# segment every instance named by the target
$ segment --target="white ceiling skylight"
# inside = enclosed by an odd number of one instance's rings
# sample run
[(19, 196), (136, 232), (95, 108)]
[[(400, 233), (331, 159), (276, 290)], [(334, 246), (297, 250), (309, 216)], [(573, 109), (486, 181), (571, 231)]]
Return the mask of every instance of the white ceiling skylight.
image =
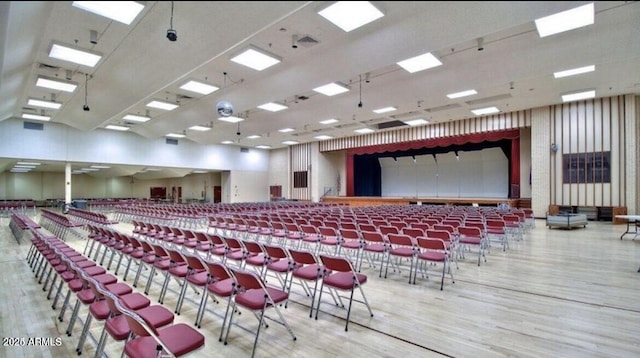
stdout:
[(339, 1), (317, 13), (322, 16), (346, 32), (348, 32), (365, 25), (375, 20), (384, 16), (385, 15), (368, 1)]
[(41, 100), (30, 98), (27, 103), (28, 105), (33, 106), (52, 109), (58, 109), (60, 108), (62, 104), (58, 102), (56, 102)]
[(321, 86), (313, 89), (315, 91), (319, 93), (323, 94), (327, 96), (332, 96), (343, 93), (349, 91), (349, 88), (342, 84), (335, 82), (337, 83), (332, 83)]
[(471, 90), (467, 90), (454, 93), (448, 94), (446, 96), (451, 99), (459, 98), (473, 95), (477, 94), (477, 91), (472, 89)]
[(430, 53), (427, 53), (396, 63), (408, 72), (413, 73), (417, 72), (442, 65), (442, 62)]
[(191, 80), (180, 87), (181, 89), (201, 94), (207, 95), (216, 91), (220, 88), (219, 87), (201, 82), (195, 81), (196, 80)]
[(588, 90), (586, 91), (576, 92), (563, 95), (562, 96), (562, 101), (564, 102), (568, 102), (586, 99), (594, 98), (595, 96), (595, 90)]
[(499, 111), (499, 109), (497, 107), (493, 106), (494, 107), (489, 107), (471, 110), (471, 112), (475, 114), (476, 115), (484, 115), (498, 113)]
[(287, 106), (277, 103), (273, 102), (269, 102), (262, 105), (258, 106), (258, 108), (269, 111), (273, 112), (277, 112), (288, 108)]
[(134, 1), (74, 1), (72, 4), (73, 6), (116, 21), (129, 25), (134, 20), (144, 7), (143, 5)]
[(38, 76), (36, 83), (36, 86), (51, 89), (67, 92), (74, 92), (78, 85), (74, 82), (50, 78), (42, 76)]
[(64, 45), (59, 43), (54, 43), (51, 48), (49, 55), (50, 57), (74, 63), (90, 67), (94, 67), (98, 63), (102, 56), (102, 55), (96, 52), (78, 48), (78, 47), (68, 45)]
[(231, 58), (231, 62), (232, 61), (256, 70), (261, 71), (278, 63), (282, 61), (279, 57), (269, 53), (254, 46), (250, 46), (237, 55)]
[(586, 66), (578, 68), (571, 69), (563, 71), (555, 72), (554, 74), (554, 78), (559, 78), (582, 74), (595, 71), (595, 65), (589, 65), (591, 66)]
[(155, 108), (169, 111), (178, 108), (179, 106), (175, 104), (156, 100), (152, 100), (154, 101), (149, 102), (146, 106), (153, 108)]
[(540, 37), (544, 37), (571, 30), (590, 25), (594, 23), (594, 4), (590, 3), (579, 7), (541, 18), (534, 20)]
[(147, 116), (143, 116), (130, 114), (128, 114), (123, 117), (124, 121), (125, 120), (143, 123), (150, 120), (151, 118)]

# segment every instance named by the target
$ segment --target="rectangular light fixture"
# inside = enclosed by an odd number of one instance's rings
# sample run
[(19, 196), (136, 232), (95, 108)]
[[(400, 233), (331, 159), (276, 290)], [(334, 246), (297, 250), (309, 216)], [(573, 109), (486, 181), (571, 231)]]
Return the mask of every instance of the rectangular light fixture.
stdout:
[(333, 137), (329, 135), (317, 135), (319, 136), (315, 136), (314, 138), (320, 140), (325, 140), (332, 139)]
[(44, 121), (48, 121), (52, 118), (50, 116), (33, 114), (25, 113), (23, 113), (22, 116), (23, 119), (27, 119)]
[(62, 104), (61, 103), (49, 101), (41, 100), (30, 98), (27, 102), (28, 105), (33, 106), (52, 109), (58, 109), (60, 108)]
[(128, 25), (134, 20), (144, 7), (143, 5), (134, 1), (74, 1), (72, 4), (73, 6), (122, 23)]
[(218, 90), (220, 88), (215, 86), (201, 82), (196, 81), (194, 80), (190, 80), (190, 81), (186, 83), (180, 87), (181, 89), (201, 94), (206, 95), (210, 94)]
[(499, 109), (497, 107), (493, 106), (494, 107), (489, 107), (471, 110), (472, 113), (476, 115), (484, 115), (498, 113), (499, 111)]
[(397, 110), (397, 108), (396, 107), (388, 106), (390, 107), (386, 107), (373, 110), (374, 113), (379, 114), (390, 112)]
[(398, 62), (397, 64), (410, 73), (413, 73), (442, 65), (442, 62), (430, 53), (427, 53), (422, 55), (416, 56), (403, 61)]
[(30, 171), (30, 169), (14, 168), (13, 167), (10, 171), (10, 172), (19, 173), (25, 173)]
[(127, 131), (131, 128), (128, 127), (115, 125), (108, 125), (104, 128), (111, 130), (122, 131)]
[(564, 102), (568, 102), (586, 99), (594, 98), (595, 96), (595, 90), (588, 90), (586, 91), (578, 92), (562, 95), (562, 101)]
[(211, 127), (202, 126), (198, 125), (193, 126), (189, 127), (189, 129), (197, 131), (207, 131), (211, 130)]
[(110, 166), (102, 165), (91, 165), (90, 168), (99, 169), (107, 169), (111, 168)]
[(559, 78), (571, 76), (586, 73), (595, 71), (595, 65), (589, 65), (591, 66), (586, 66), (578, 68), (571, 69), (563, 71), (555, 72), (554, 74), (554, 78)]
[(384, 16), (385, 15), (368, 1), (339, 1), (317, 13), (322, 16), (346, 32), (348, 32), (365, 25), (375, 20)]
[(166, 134), (166, 137), (173, 138), (182, 138), (187, 137), (183, 134), (173, 133), (170, 133)]
[(254, 139), (261, 138), (261, 136), (259, 135), (251, 135), (246, 137), (248, 138), (246, 139)]
[(331, 118), (332, 119), (328, 119), (320, 121), (319, 123), (326, 125), (336, 123), (339, 121), (337, 119)]
[(282, 144), (289, 145), (294, 145), (299, 143), (299, 142), (291, 140), (286, 140), (288, 141), (283, 141)]
[(74, 92), (78, 85), (77, 83), (69, 81), (65, 81), (57, 79), (50, 78), (42, 76), (38, 76), (36, 83), (36, 86), (41, 87), (62, 91), (67, 92)]
[(221, 142), (223, 144), (233, 144), (234, 142), (230, 140), (226, 140)]
[(232, 61), (259, 71), (261, 71), (278, 63), (282, 61), (279, 57), (269, 53), (254, 46), (250, 46), (237, 55), (231, 58), (231, 62)]
[(278, 131), (282, 133), (286, 133), (295, 131), (295, 129), (291, 128), (285, 128), (278, 130)]
[(257, 145), (256, 148), (261, 149), (271, 149), (271, 146), (267, 145)]
[(448, 94), (446, 96), (451, 99), (459, 98), (473, 95), (477, 94), (477, 91), (472, 89), (471, 90), (467, 90), (459, 92)]
[(208, 171), (204, 170), (193, 170), (192, 173), (195, 174), (201, 174), (208, 173)]
[(146, 106), (153, 108), (155, 108), (169, 111), (178, 108), (179, 106), (175, 104), (156, 100), (152, 100), (154, 101), (149, 102)]
[(147, 116), (143, 116), (130, 114), (128, 114), (123, 117), (124, 121), (125, 120), (143, 123), (149, 121), (151, 118)]
[(78, 47), (69, 45), (65, 45), (58, 43), (53, 43), (49, 53), (49, 57), (55, 58), (61, 60), (70, 62), (90, 67), (94, 67), (98, 63), (102, 56), (102, 55), (96, 52), (92, 51), (85, 50)]
[(227, 122), (232, 123), (236, 123), (240, 122), (244, 120), (244, 118), (233, 116), (226, 116), (228, 117), (220, 116), (222, 117), (218, 117), (218, 120)]
[(17, 164), (13, 166), (15, 167), (14, 168), (30, 169), (34, 169), (37, 167), (33, 165), (21, 165)]
[(590, 3), (579, 7), (548, 16), (535, 20), (536, 27), (541, 38), (563, 32), (590, 25), (594, 23), (594, 4)]
[(327, 96), (332, 96), (350, 91), (348, 87), (342, 84), (335, 82), (336, 83), (331, 83), (312, 89), (315, 91), (319, 93), (323, 94)]
[(286, 106), (278, 103), (270, 102), (262, 105), (258, 106), (258, 108), (269, 111), (273, 112), (277, 112), (289, 108)]
[(18, 165), (23, 165), (34, 166), (38, 166), (42, 164), (38, 162), (25, 162), (21, 161), (16, 163)]
[(354, 130), (354, 132), (361, 134), (365, 134), (375, 132), (373, 129), (369, 128), (362, 128)]
[(415, 126), (427, 124), (430, 122), (422, 118), (418, 118), (418, 119), (407, 120), (403, 121), (405, 123), (410, 126)]

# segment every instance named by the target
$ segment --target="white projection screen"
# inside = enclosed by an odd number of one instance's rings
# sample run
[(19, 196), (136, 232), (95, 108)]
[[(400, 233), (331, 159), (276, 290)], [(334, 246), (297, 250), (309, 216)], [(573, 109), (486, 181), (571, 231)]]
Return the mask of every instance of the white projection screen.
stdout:
[(458, 151), (459, 159), (454, 152), (436, 154), (436, 160), (431, 154), (415, 156), (415, 161), (412, 157), (384, 158), (379, 158), (381, 169), (381, 195), (391, 197), (447, 197), (454, 198), (458, 197), (477, 198), (508, 198), (509, 183), (508, 160), (500, 148), (490, 148), (481, 150), (466, 152)]

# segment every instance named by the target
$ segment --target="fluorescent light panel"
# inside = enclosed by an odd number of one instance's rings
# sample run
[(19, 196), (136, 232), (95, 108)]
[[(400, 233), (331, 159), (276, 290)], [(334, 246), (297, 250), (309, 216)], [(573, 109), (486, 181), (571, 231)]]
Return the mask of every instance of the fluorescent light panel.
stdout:
[(50, 57), (74, 63), (90, 67), (94, 67), (99, 61), (103, 55), (97, 53), (67, 45), (63, 45), (58, 43), (54, 43), (49, 53)]
[(296, 130), (292, 128), (282, 128), (284, 129), (280, 129), (279, 132), (284, 133), (292, 132)]
[(323, 140), (332, 139), (333, 137), (329, 135), (319, 135), (314, 137), (316, 138), (314, 139)]
[(122, 131), (127, 131), (131, 128), (128, 127), (115, 125), (108, 125), (104, 128), (111, 130)]
[(166, 134), (166, 137), (175, 138), (182, 138), (187, 137), (183, 134), (173, 133), (170, 133)]
[(262, 105), (258, 106), (258, 108), (269, 111), (274, 112), (280, 111), (288, 108), (287, 106), (280, 104), (272, 102), (268, 103), (266, 103)]
[(18, 165), (22, 165), (37, 166), (42, 164), (38, 162), (21, 162), (23, 161), (15, 163)]
[(315, 88), (313, 90), (319, 93), (323, 94), (327, 96), (332, 96), (346, 92), (350, 91), (349, 90), (346, 86), (338, 83), (331, 83), (326, 85)]
[(226, 140), (221, 142), (223, 144), (233, 144), (234, 142), (230, 140)]
[(211, 127), (202, 126), (198, 125), (194, 125), (196, 126), (189, 127), (189, 129), (197, 131), (207, 131), (211, 130)]
[(442, 65), (442, 62), (430, 53), (426, 53), (403, 61), (398, 62), (397, 64), (410, 73), (413, 73)]
[(158, 101), (159, 100), (155, 100), (150, 102), (145, 106), (169, 111), (175, 109), (179, 107), (178, 105), (166, 102)]
[(335, 119), (331, 118), (333, 119), (329, 119), (321, 121), (319, 123), (327, 125), (330, 124), (337, 123), (338, 121), (339, 120)]
[(353, 131), (360, 134), (365, 134), (374, 132), (374, 130), (370, 128), (360, 128), (362, 129), (357, 129)]
[(268, 145), (257, 145), (256, 148), (261, 149), (269, 149), (272, 147)]
[(563, 71), (555, 72), (554, 74), (554, 78), (559, 78), (571, 76), (586, 73), (595, 71), (595, 65), (589, 65), (591, 66), (586, 66), (578, 68), (571, 69)]
[(322, 16), (346, 32), (349, 32), (384, 16), (385, 15), (368, 1), (339, 1), (317, 13)]
[(589, 91), (585, 91), (573, 93), (562, 95), (562, 101), (564, 102), (568, 102), (586, 99), (594, 98), (595, 96), (595, 90), (587, 90)]
[(430, 122), (422, 118), (417, 118), (419, 119), (415, 119), (403, 121), (405, 123), (410, 126), (415, 126), (427, 124)]
[(379, 114), (385, 113), (397, 110), (397, 108), (390, 106), (388, 107), (386, 107), (373, 110), (374, 113)]
[(201, 94), (206, 95), (207, 95), (216, 91), (220, 88), (218, 87), (204, 83), (192, 80), (191, 80), (180, 87), (181, 89)]
[(298, 143), (300, 142), (289, 140), (287, 141), (283, 141), (282, 144), (289, 145), (299, 144)]
[(489, 107), (471, 110), (471, 112), (475, 114), (476, 115), (483, 115), (497, 113), (499, 112), (499, 109), (497, 107), (493, 106), (494, 107)]
[(278, 63), (281, 62), (281, 59), (274, 55), (268, 53), (255, 47), (251, 46), (237, 55), (230, 59), (232, 61), (259, 71), (261, 71)]
[(227, 122), (232, 123), (236, 123), (240, 122), (244, 120), (244, 118), (233, 116), (229, 116), (225, 117), (218, 117), (218, 120)]
[(33, 114), (25, 113), (23, 113), (22, 116), (23, 119), (39, 120), (44, 121), (48, 121), (52, 118), (50, 116)]
[(540, 38), (571, 30), (590, 25), (594, 23), (594, 4), (590, 3), (579, 7), (548, 16), (535, 20), (535, 22)]
[(90, 168), (99, 169), (107, 169), (111, 168), (110, 166), (102, 165), (91, 165)]
[(34, 169), (37, 167), (33, 165), (21, 165), (17, 164), (13, 166), (15, 167), (14, 168), (30, 169)]
[(36, 82), (36, 86), (41, 87), (62, 91), (67, 92), (74, 92), (78, 85), (74, 82), (69, 81), (65, 81), (39, 76)]
[(144, 7), (143, 5), (134, 1), (74, 1), (72, 4), (73, 6), (122, 23), (128, 25), (134, 20)]
[(61, 103), (42, 100), (34, 99), (30, 98), (27, 103), (28, 105), (45, 108), (54, 109), (58, 109), (60, 108), (62, 104)]
[(262, 137), (259, 135), (251, 135), (246, 137), (249, 139), (256, 139)]
[(142, 123), (150, 120), (151, 118), (146, 116), (142, 116), (130, 114), (128, 114), (123, 117), (124, 121), (125, 120), (137, 122), (141, 122)]
[(477, 94), (477, 91), (472, 89), (471, 90), (467, 90), (459, 92), (448, 94), (446, 96), (451, 99), (459, 98), (473, 95)]

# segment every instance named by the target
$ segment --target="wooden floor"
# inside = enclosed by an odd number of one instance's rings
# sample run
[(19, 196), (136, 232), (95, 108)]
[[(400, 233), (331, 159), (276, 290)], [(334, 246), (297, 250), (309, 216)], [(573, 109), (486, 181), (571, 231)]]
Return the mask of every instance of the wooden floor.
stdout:
[[(590, 222), (586, 228), (567, 230), (546, 228), (543, 220), (537, 220), (535, 229), (528, 233), (523, 241), (513, 242), (505, 253), (495, 246), (479, 268), (475, 257), (468, 255), (455, 272), (455, 284), (447, 280), (442, 292), (435, 277), (409, 285), (405, 275), (392, 274), (386, 279), (378, 277), (377, 271), (364, 265), (363, 272), (370, 278), (363, 288), (374, 313), (372, 318), (362, 304), (354, 304), (348, 333), (344, 329), (346, 312), (324, 302), (318, 321), (309, 318), (309, 305), (300, 288), (294, 288), (293, 301), (283, 312), (298, 339), (293, 341), (283, 326), (272, 324), (261, 332), (255, 357), (591, 357), (640, 357), (640, 305), (640, 240), (632, 240), (633, 236), (619, 240), (627, 226), (601, 222)], [(54, 311), (25, 260), (29, 245), (25, 237), (19, 245), (8, 228), (8, 218), (0, 221), (0, 239), (2, 282), (0, 288), (1, 323), (3, 343), (0, 349), (0, 357), (74, 357), (81, 325), (77, 323), (71, 338), (65, 334), (69, 312), (62, 323), (57, 321), (59, 309)], [(254, 337), (239, 327), (233, 326), (227, 346), (218, 341), (222, 319), (215, 315), (224, 311), (225, 305), (209, 304), (201, 330), (206, 337), (205, 347), (190, 355), (194, 357), (249, 357)], [(177, 322), (193, 323), (199, 297), (192, 291)], [(10, 345), (15, 341), (7, 338), (51, 338), (48, 345)], [(164, 304), (173, 312), (178, 284), (173, 280)], [(122, 344), (109, 339), (106, 353), (111, 357), (121, 356)], [(239, 321), (244, 328), (255, 329), (257, 322), (251, 314), (244, 314)], [(93, 358), (95, 343), (89, 339), (85, 344), (82, 356)], [(85, 243), (83, 239), (69, 237), (68, 242), (82, 252)], [(94, 321), (90, 333), (98, 338), (103, 325)], [(153, 302), (157, 301), (160, 284), (154, 284), (149, 295)], [(129, 224), (117, 224), (116, 229), (125, 231), (132, 230)], [(84, 307), (79, 316), (84, 320), (88, 311)]]

